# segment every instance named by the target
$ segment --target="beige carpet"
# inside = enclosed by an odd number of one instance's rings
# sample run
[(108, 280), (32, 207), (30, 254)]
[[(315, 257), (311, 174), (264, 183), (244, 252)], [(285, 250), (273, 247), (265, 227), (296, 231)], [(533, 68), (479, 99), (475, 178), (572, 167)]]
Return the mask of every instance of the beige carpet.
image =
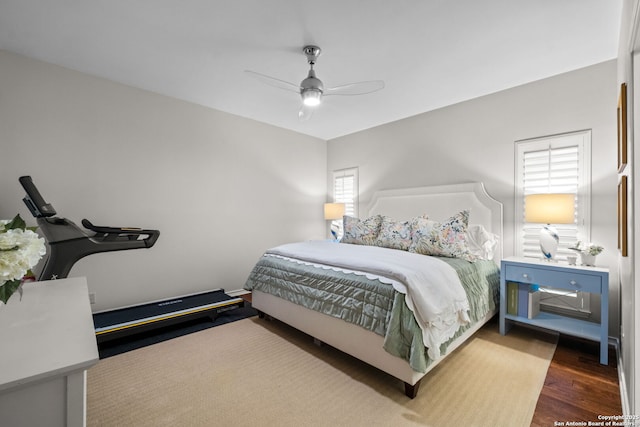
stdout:
[(501, 337), (494, 322), (488, 324), (424, 378), (417, 397), (412, 400), (404, 396), (401, 382), (328, 346), (316, 347), (309, 337), (277, 321), (271, 322), (253, 317), (199, 332), (102, 360), (88, 372), (87, 396), (88, 426), (434, 426), (529, 426), (555, 347), (555, 336), (514, 328), (508, 336)]

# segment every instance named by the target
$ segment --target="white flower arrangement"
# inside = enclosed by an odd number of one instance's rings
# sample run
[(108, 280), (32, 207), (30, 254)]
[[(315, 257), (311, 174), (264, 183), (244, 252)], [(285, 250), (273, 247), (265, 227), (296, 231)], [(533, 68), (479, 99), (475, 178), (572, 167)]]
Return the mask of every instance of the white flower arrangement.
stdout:
[(590, 243), (584, 245), (581, 241), (577, 241), (574, 247), (569, 247), (569, 249), (582, 253), (589, 255), (595, 256), (599, 254), (604, 251), (604, 247)]
[(19, 214), (12, 220), (0, 220), (0, 301), (6, 304), (9, 298), (18, 290), (22, 296), (22, 290), (21, 286), (25, 277), (33, 276), (31, 270), (39, 261), (46, 252), (44, 239), (40, 237), (34, 232), (35, 228), (27, 227)]

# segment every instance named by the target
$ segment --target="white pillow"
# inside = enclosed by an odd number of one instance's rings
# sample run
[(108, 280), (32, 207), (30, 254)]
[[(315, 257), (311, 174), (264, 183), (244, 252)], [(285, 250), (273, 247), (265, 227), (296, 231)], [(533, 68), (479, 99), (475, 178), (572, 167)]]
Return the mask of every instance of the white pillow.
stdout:
[(484, 260), (492, 260), (494, 256), (494, 253), (499, 241), (499, 236), (496, 235), (489, 232), (481, 225), (472, 225), (474, 224), (468, 226), (466, 234), (466, 240), (467, 246), (470, 252), (477, 257)]

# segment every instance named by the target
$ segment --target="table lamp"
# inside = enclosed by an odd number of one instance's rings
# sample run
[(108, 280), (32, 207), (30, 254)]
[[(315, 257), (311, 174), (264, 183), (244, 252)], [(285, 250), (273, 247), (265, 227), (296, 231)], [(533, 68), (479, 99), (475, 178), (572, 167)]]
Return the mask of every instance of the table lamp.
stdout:
[(334, 240), (338, 240), (338, 232), (342, 226), (333, 223), (334, 220), (342, 219), (345, 213), (345, 203), (324, 203), (324, 219), (328, 221), (332, 221), (330, 230)]
[(575, 194), (553, 193), (547, 194), (533, 194), (525, 196), (525, 222), (532, 223), (540, 223), (547, 224), (541, 229), (540, 238), (540, 247), (545, 260), (553, 260), (556, 254), (559, 240), (557, 229), (550, 224), (571, 224), (575, 222)]

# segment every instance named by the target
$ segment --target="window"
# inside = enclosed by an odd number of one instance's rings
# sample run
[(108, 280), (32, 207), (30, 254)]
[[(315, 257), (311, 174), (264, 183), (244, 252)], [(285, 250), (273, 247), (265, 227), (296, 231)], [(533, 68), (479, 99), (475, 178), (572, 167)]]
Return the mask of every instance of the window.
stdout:
[(543, 224), (526, 223), (524, 197), (529, 194), (548, 193), (574, 193), (576, 198), (576, 220), (574, 224), (556, 224), (560, 239), (557, 258), (563, 260), (571, 252), (567, 249), (579, 240), (587, 243), (590, 239), (589, 225), (590, 211), (590, 131), (577, 132), (516, 142), (516, 193), (515, 197), (516, 255), (536, 258), (540, 257), (539, 241), (538, 237)]
[[(566, 256), (574, 253), (568, 249), (578, 241), (590, 242), (590, 174), (591, 130), (551, 136), (516, 142), (515, 177), (516, 188), (515, 201), (515, 255), (540, 259), (539, 234), (544, 224), (525, 223), (525, 206), (524, 199), (526, 195), (544, 193), (575, 193), (576, 219), (574, 224), (553, 224), (558, 231), (560, 239), (556, 259), (566, 260)], [(558, 293), (546, 288), (542, 303), (557, 309), (589, 313), (589, 293)]]
[(358, 213), (358, 168), (350, 168), (334, 171), (333, 174), (333, 201), (336, 203), (345, 203), (345, 215), (357, 217)]

